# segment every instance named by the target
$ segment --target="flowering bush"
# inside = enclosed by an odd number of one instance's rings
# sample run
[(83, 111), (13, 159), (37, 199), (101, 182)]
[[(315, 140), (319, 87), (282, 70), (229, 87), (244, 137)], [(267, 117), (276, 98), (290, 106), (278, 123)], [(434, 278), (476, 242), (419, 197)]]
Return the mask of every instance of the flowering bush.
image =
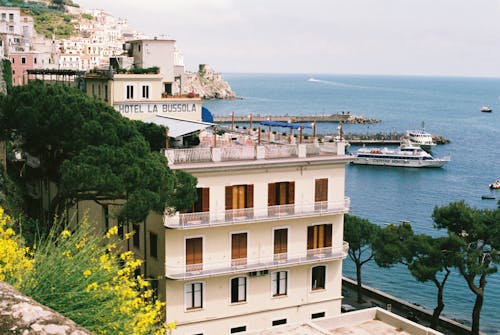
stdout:
[(158, 300), (154, 301), (153, 292), (148, 281), (133, 274), (141, 265), (141, 261), (134, 258), (132, 252), (119, 252), (121, 240), (117, 236), (117, 227), (113, 227), (104, 235), (96, 231), (86, 220), (73, 231), (58, 229), (56, 224), (49, 237), (41, 241), (34, 253), (30, 254), (28, 249), (24, 247), (10, 227), (10, 217), (2, 215), (4, 210), (0, 208), (0, 278), (18, 287), (20, 291), (37, 301), (61, 313), (95, 334), (139, 335), (164, 334), (176, 326), (174, 324), (166, 325), (163, 321), (165, 305)]

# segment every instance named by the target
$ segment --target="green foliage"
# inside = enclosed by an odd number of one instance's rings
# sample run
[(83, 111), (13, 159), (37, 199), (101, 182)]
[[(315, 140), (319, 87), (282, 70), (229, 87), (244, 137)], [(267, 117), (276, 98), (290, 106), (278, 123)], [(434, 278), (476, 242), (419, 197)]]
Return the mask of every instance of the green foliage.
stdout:
[(38, 15), (34, 15), (35, 26), (35, 30), (47, 38), (52, 38), (53, 34), (57, 38), (66, 38), (70, 37), (75, 34), (74, 25), (72, 22), (74, 16), (57, 12), (45, 12)]
[(90, 14), (85, 13), (81, 15), (82, 17), (83, 18), (89, 20), (93, 20), (93, 16)]
[(21, 149), (40, 158), (42, 163), (38, 173), (42, 179), (48, 179), (56, 184), (58, 191), (51, 204), (53, 214), (80, 200), (104, 200), (127, 199), (118, 216), (136, 222), (143, 221), (151, 210), (162, 213), (165, 207), (187, 208), (195, 197), (196, 178), (180, 172), (173, 173), (168, 167), (166, 158), (159, 153), (150, 150), (150, 146), (138, 129), (137, 123), (121, 116), (113, 108), (86, 96), (76, 89), (58, 85), (45, 85), (40, 82), (31, 82), (27, 85), (14, 87), (13, 92), (1, 101), (0, 128), (4, 136), (21, 144)]
[(151, 150), (155, 151), (159, 151), (165, 147), (165, 143), (166, 131), (165, 127), (157, 125), (153, 123), (149, 123), (140, 121), (134, 121), (138, 130), (144, 137), (149, 144)]
[(390, 224), (383, 228), (377, 236), (377, 238), (373, 241), (372, 246), (375, 251), (374, 259), (377, 264), (382, 267), (390, 267), (397, 263), (402, 263), (409, 256), (408, 251), (405, 247), (405, 242), (414, 235), (411, 225), (408, 223), (403, 223), (399, 225)]
[(7, 90), (7, 92), (10, 92), (12, 88), (12, 68), (10, 60), (8, 58), (4, 58), (2, 61), (3, 65), (3, 78), (6, 84)]
[(465, 280), (470, 290), (475, 294), (476, 298), (472, 314), (472, 321), (471, 334), (475, 335), (479, 334), (480, 314), (484, 298), (484, 291), (487, 283), (486, 277), (497, 272), (500, 261), (500, 207), (495, 210), (472, 208), (463, 201), (457, 201), (444, 206), (435, 208), (432, 215), (437, 228), (446, 230), (455, 247), (455, 260), (454, 265)]

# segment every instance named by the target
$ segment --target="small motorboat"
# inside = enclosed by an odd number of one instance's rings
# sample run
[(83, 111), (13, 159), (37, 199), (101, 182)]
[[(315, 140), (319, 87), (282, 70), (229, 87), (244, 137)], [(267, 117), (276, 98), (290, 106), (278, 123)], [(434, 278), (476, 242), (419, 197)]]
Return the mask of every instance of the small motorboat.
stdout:
[(493, 183), (489, 184), (489, 188), (492, 189), (500, 189), (500, 180), (497, 180)]
[(495, 196), (491, 195), (484, 195), (480, 197), (482, 198), (480, 199), (491, 200), (495, 200)]
[(492, 112), (492, 109), (487, 106), (483, 106), (481, 109), (481, 112), (485, 112), (487, 113)]

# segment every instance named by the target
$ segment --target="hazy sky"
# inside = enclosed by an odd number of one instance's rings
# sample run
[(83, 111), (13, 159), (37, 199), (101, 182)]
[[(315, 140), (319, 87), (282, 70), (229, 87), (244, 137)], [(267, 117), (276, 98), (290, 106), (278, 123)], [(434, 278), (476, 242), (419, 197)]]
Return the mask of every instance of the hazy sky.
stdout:
[(177, 40), (178, 47), (183, 51), (186, 68), (194, 71), (199, 63), (207, 63), (220, 72), (234, 72), (367, 74), (481, 76), (500, 77), (500, 0), (274, 0), (76, 0), (82, 7), (102, 9), (115, 16), (127, 18), (132, 26), (138, 30), (152, 36), (166, 35)]

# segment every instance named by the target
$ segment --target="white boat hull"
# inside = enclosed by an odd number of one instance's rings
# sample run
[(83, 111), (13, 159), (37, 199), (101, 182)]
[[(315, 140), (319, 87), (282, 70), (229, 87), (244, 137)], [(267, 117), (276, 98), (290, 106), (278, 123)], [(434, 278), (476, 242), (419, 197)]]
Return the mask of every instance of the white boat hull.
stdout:
[(399, 159), (379, 157), (374, 158), (370, 157), (356, 157), (352, 163), (352, 164), (365, 165), (384, 166), (403, 167), (422, 168), (427, 167), (425, 168), (441, 167), (450, 161), (446, 158), (440, 159), (427, 160), (419, 159)]

